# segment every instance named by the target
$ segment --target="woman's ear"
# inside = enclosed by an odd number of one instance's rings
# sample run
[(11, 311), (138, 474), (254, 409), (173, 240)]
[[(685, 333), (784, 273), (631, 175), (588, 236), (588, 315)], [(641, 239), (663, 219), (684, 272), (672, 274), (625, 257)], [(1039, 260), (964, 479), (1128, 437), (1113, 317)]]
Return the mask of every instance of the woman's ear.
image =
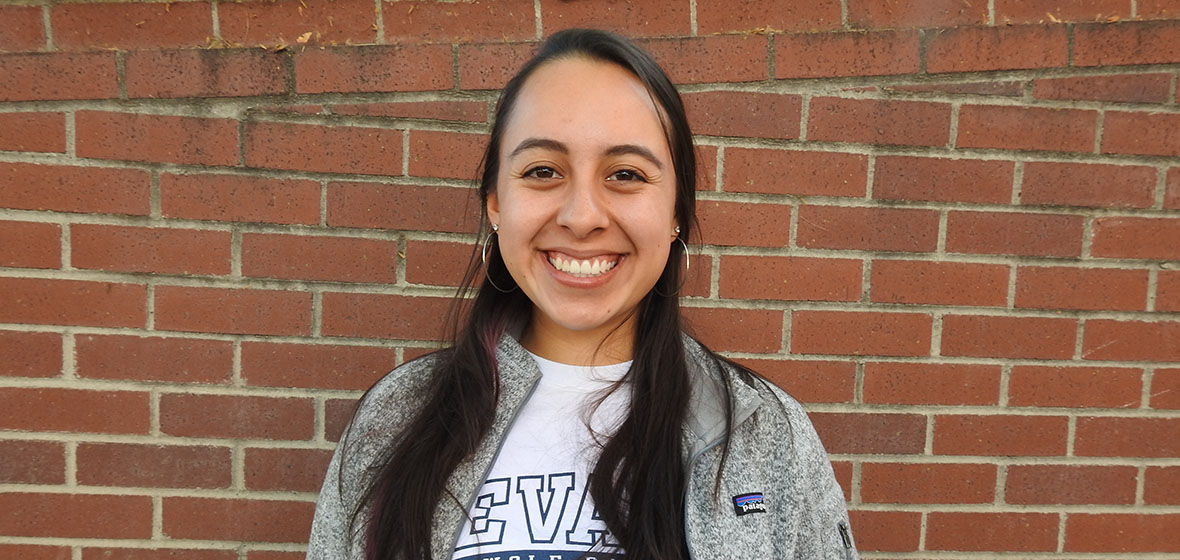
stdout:
[(500, 220), (500, 216), (497, 193), (494, 191), (487, 194), (486, 205), (486, 210), (488, 219), (491, 224), (499, 224)]

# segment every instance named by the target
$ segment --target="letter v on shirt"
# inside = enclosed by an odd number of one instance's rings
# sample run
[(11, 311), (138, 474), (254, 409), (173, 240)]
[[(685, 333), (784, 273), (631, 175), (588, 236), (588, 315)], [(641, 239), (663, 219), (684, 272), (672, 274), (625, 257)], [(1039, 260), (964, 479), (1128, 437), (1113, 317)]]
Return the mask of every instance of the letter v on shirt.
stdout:
[(623, 557), (593, 505), (588, 486), (588, 474), (598, 457), (599, 443), (612, 434), (626, 414), (629, 401), (627, 386), (613, 392), (595, 408), (595, 404), (630, 367), (631, 362), (593, 367), (562, 365), (534, 355), (543, 376), (531, 397), (519, 412), (472, 506), (460, 534), (452, 560), (609, 560)]

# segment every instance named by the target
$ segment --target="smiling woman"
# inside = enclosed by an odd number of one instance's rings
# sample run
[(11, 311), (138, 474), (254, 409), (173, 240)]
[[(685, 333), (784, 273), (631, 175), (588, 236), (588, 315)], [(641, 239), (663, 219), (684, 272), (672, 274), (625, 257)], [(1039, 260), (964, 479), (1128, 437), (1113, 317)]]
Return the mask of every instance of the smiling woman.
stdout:
[(479, 288), (468, 309), (451, 347), (398, 368), (369, 390), (334, 456), (319, 499), (308, 558), (408, 559), (575, 558), (681, 559), (750, 556), (761, 558), (855, 558), (842, 494), (822, 446), (800, 404), (753, 373), (717, 355), (682, 332), (678, 294), (688, 262), (687, 242), (694, 225), (695, 165), (692, 138), (678, 92), (650, 56), (619, 36), (598, 31), (568, 30), (555, 34), (504, 88), (490, 137), (480, 187), (490, 231), (465, 285)]

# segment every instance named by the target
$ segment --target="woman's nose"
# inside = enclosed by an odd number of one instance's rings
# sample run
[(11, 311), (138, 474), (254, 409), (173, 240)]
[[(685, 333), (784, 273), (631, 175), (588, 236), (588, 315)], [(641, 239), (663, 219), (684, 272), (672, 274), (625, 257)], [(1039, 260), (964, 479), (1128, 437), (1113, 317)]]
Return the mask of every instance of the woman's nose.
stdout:
[(578, 238), (584, 238), (598, 229), (605, 228), (609, 223), (609, 218), (603, 198), (603, 186), (590, 178), (572, 180), (567, 185), (557, 219), (559, 225), (569, 230)]

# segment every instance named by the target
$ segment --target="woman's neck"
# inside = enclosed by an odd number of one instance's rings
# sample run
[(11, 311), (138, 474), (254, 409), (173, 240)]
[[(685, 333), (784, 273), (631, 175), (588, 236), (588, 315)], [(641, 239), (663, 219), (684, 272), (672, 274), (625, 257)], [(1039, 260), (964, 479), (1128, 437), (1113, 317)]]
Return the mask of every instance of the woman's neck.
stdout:
[(545, 317), (535, 313), (522, 335), (520, 341), (521, 345), (532, 353), (551, 361), (571, 365), (591, 366), (606, 365), (624, 362), (632, 359), (632, 346), (634, 338), (634, 317), (629, 317), (620, 324), (607, 324), (591, 330), (576, 331), (564, 328)]

